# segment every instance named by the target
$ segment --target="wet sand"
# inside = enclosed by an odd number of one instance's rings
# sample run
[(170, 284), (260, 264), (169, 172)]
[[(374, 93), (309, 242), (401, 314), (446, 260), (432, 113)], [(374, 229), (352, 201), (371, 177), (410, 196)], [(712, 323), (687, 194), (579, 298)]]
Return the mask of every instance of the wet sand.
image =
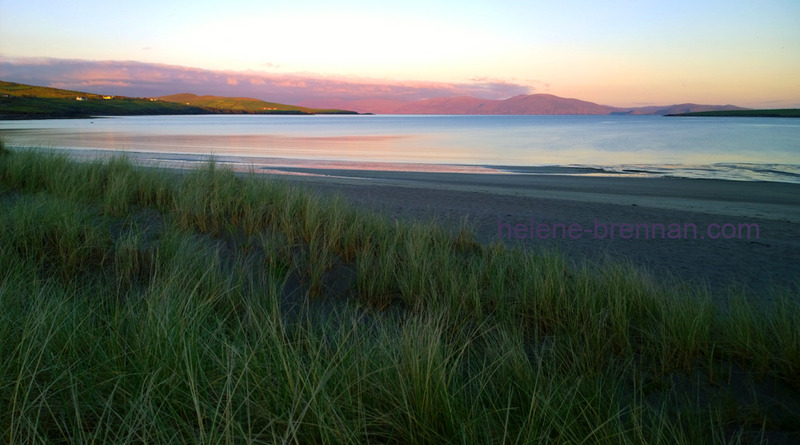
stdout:
[[(293, 182), (304, 184), (323, 195), (338, 193), (360, 206), (380, 210), (400, 219), (436, 219), (454, 230), (465, 217), (474, 228), (480, 242), (490, 243), (502, 238), (503, 242), (534, 250), (558, 249), (576, 263), (606, 259), (629, 259), (657, 277), (672, 276), (708, 287), (717, 298), (726, 298), (730, 286), (746, 286), (761, 298), (769, 298), (769, 289), (774, 286), (795, 288), (800, 281), (800, 186), (786, 183), (662, 178), (613, 177), (525, 174), (479, 174), (287, 168), (283, 170), (307, 175), (277, 175)], [(680, 239), (671, 239), (669, 230), (659, 230), (659, 222), (666, 228), (681, 227)], [(626, 230), (623, 224), (643, 224), (638, 232)], [(739, 224), (749, 224), (752, 232), (747, 236), (746, 227), (737, 233)], [(577, 223), (582, 230), (570, 232), (566, 228)], [(542, 223), (547, 230), (537, 232)]]

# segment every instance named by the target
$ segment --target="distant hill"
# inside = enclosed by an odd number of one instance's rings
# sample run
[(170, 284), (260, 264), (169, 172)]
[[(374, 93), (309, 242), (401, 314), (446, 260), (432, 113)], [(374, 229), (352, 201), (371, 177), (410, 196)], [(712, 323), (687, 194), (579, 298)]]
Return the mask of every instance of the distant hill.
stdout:
[(252, 98), (238, 97), (228, 97), (212, 96), (208, 95), (200, 96), (188, 93), (179, 94), (157, 97), (156, 99), (162, 101), (183, 104), (189, 106), (196, 106), (234, 113), (271, 114), (357, 114), (356, 112), (337, 109), (322, 109), (312, 108), (268, 102)]
[(479, 99), (471, 97), (438, 98), (413, 102), (394, 109), (396, 114), (450, 114), (479, 115), (553, 115), (582, 114), (609, 114), (617, 109), (615, 108), (575, 99), (569, 99), (547, 94), (537, 94), (533, 95), (520, 95), (504, 100), (495, 100)]
[(245, 113), (250, 114), (355, 114), (355, 112), (331, 109), (324, 110), (272, 103), (248, 98), (230, 98), (206, 96), (199, 97), (192, 94), (169, 96), (162, 98), (134, 98), (122, 96), (107, 96), (83, 92), (0, 81), (0, 119), (82, 118), (96, 116), (157, 115), (217, 114)]
[(70, 99), (74, 100), (77, 97), (82, 97), (90, 99), (103, 99), (102, 95), (81, 92), (54, 88), (28, 85), (10, 82), (0, 81), (0, 97), (6, 96), (7, 97), (42, 98), (49, 98)]
[(664, 115), (674, 113), (723, 110), (744, 110), (743, 108), (730, 105), (704, 105), (691, 103), (674, 105), (626, 108), (603, 105), (577, 99), (564, 98), (548, 94), (534, 94), (530, 95), (519, 95), (503, 100), (480, 99), (472, 97), (436, 98), (417, 101), (395, 106), (390, 110), (382, 111), (388, 114), (435, 114), (478, 115), (608, 115), (612, 114), (627, 115)]

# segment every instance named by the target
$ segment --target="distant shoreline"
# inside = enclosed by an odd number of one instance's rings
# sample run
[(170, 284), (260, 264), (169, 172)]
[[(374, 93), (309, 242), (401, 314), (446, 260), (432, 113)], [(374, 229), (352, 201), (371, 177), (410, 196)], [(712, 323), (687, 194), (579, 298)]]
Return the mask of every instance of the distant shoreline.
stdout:
[(358, 114), (354, 111), (334, 109), (320, 109), (275, 103), (245, 98), (225, 98), (187, 94), (156, 98), (147, 98), (103, 95), (0, 81), (0, 120), (69, 119), (89, 119), (101, 116), (183, 115), (240, 114), (271, 115)]
[(225, 109), (201, 106), (191, 106), (162, 101), (155, 102), (144, 99), (125, 98), (105, 101), (97, 99), (82, 101), (58, 98), (40, 98), (6, 97), (0, 99), (0, 120), (32, 120), (55, 119), (93, 119), (103, 117), (145, 116), (181, 116), (204, 115), (301, 115), (310, 116), (320, 114), (331, 115), (335, 114), (348, 115), (358, 115), (359, 113), (342, 110), (305, 111), (301, 110), (269, 110), (256, 112), (236, 109)]
[(800, 109), (760, 109), (756, 110), (725, 110), (683, 113), (671, 114), (664, 115), (666, 117), (756, 117), (779, 118), (800, 118)]

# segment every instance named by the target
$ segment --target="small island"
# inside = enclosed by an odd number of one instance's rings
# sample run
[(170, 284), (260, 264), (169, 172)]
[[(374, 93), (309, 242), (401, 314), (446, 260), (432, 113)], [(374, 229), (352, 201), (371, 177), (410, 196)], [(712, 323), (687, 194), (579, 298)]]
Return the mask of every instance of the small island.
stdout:
[(800, 109), (749, 109), (745, 110), (726, 110), (710, 111), (668, 114), (664, 116), (671, 117), (766, 117), (789, 118), (800, 118)]

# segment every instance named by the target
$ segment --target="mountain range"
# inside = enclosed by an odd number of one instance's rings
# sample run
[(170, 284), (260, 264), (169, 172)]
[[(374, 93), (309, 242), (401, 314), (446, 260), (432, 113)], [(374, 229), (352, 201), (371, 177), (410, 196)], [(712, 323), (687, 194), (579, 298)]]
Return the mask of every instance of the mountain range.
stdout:
[(633, 107), (616, 107), (570, 98), (565, 98), (549, 94), (533, 94), (529, 95), (519, 95), (503, 100), (482, 99), (473, 97), (441, 97), (409, 102), (370, 100), (349, 101), (345, 100), (335, 100), (315, 104), (319, 107), (344, 108), (381, 114), (441, 114), (464, 115), (609, 115), (613, 114), (624, 115), (660, 115), (707, 111), (742, 110), (746, 108), (730, 105), (708, 105), (688, 103), (659, 106)]
[(244, 113), (249, 114), (356, 114), (352, 110), (376, 114), (435, 114), (470, 115), (660, 115), (715, 111), (747, 110), (733, 105), (702, 105), (689, 103), (673, 105), (624, 108), (598, 104), (573, 98), (564, 98), (549, 94), (518, 95), (504, 100), (494, 100), (471, 97), (442, 97), (406, 102), (394, 100), (366, 99), (358, 100), (336, 99), (308, 106), (288, 105), (243, 97), (201, 96), (187, 93), (145, 99), (120, 96), (107, 96), (0, 81), (0, 114), (6, 118), (76, 117), (94, 115), (172, 114)]

